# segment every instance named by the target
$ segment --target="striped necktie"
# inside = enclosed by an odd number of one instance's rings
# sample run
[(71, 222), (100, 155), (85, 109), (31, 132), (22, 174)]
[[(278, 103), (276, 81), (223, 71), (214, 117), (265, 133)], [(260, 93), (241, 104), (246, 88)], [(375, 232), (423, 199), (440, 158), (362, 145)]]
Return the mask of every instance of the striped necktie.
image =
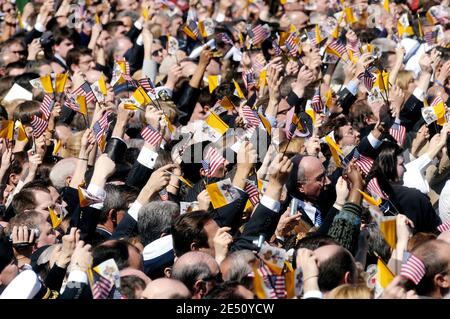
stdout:
[(316, 210), (315, 217), (315, 219), (314, 224), (319, 227), (320, 227), (322, 223), (322, 219), (321, 214), (319, 210)]

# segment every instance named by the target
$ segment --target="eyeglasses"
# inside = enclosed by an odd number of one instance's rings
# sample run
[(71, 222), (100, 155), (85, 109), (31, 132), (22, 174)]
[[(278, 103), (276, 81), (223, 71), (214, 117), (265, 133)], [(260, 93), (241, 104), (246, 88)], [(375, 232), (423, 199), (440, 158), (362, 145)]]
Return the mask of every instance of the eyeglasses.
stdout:
[(152, 52), (152, 56), (157, 57), (160, 53), (161, 55), (163, 51), (162, 47), (161, 49), (159, 49), (155, 51)]

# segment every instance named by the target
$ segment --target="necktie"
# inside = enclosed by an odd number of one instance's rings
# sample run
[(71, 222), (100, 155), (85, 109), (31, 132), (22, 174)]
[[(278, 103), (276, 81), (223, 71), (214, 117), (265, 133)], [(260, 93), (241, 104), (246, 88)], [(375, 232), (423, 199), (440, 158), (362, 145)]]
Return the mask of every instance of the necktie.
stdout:
[(316, 209), (315, 215), (315, 219), (314, 223), (315, 225), (320, 227), (322, 223), (322, 219), (321, 214), (318, 209), (317, 211)]

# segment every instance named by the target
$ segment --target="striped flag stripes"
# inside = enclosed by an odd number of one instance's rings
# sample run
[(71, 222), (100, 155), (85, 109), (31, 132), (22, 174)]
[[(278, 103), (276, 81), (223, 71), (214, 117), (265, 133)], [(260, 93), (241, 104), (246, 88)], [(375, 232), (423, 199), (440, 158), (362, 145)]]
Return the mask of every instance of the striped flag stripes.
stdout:
[(426, 272), (425, 265), (420, 259), (413, 255), (411, 255), (406, 262), (402, 266), (400, 275), (405, 278), (410, 280), (411, 281), (416, 285), (421, 281)]
[(86, 97), (86, 102), (87, 104), (95, 101), (96, 99), (95, 95), (90, 86), (88, 82), (86, 82), (81, 85), (81, 86), (74, 90), (71, 94), (74, 96), (78, 96), (82, 95)]
[(38, 138), (44, 133), (48, 126), (48, 122), (34, 115), (32, 120), (30, 124), (31, 124), (33, 131), (33, 136), (36, 138)]
[(96, 137), (97, 142), (100, 144), (103, 136), (108, 126), (108, 118), (109, 112), (106, 112), (93, 126), (93, 130)]
[(322, 112), (324, 107), (321, 97), (320, 90), (320, 88), (321, 87), (317, 88), (311, 101), (311, 106), (316, 113), (318, 113)]
[(374, 160), (359, 153), (357, 149), (355, 149), (355, 151), (353, 155), (353, 158), (356, 160), (355, 163), (362, 171), (363, 173), (367, 175), (372, 167), (373, 165)]
[(211, 147), (208, 150), (204, 159), (208, 164), (209, 166), (209, 172), (208, 177), (210, 177), (214, 175), (220, 167), (220, 166), (224, 164), (226, 160), (225, 159), (215, 148)]
[(52, 110), (54, 106), (53, 98), (50, 95), (46, 94), (45, 94), (42, 102), (40, 106), (40, 111), (44, 116), (46, 120), (48, 120), (50, 116)]
[(260, 199), (259, 197), (259, 193), (258, 189), (256, 185), (248, 181), (247, 180), (244, 190), (249, 196), (249, 199), (252, 205), (255, 206), (259, 203)]
[(139, 85), (141, 85), (145, 90), (145, 91), (149, 92), (154, 95), (156, 95), (156, 92), (155, 87), (153, 83), (150, 78), (143, 78), (138, 81)]
[(329, 47), (337, 52), (342, 56), (343, 55), (347, 52), (346, 47), (340, 41), (335, 39), (329, 45)]
[(379, 198), (386, 199), (388, 199), (388, 195), (382, 191), (377, 178), (375, 177), (368, 182), (366, 189), (370, 192), (372, 196)]
[(445, 222), (447, 223), (444, 223), (440, 225), (437, 227), (438, 231), (442, 233), (443, 232), (450, 230), (450, 222)]
[(161, 134), (159, 132), (149, 125), (148, 125), (141, 131), (141, 135), (146, 142), (150, 144), (155, 146), (159, 146), (163, 138)]
[(113, 286), (112, 282), (106, 278), (98, 274), (99, 278), (96, 282), (95, 282), (92, 288), (92, 292), (94, 300), (95, 299), (107, 299), (110, 293)]
[(371, 91), (376, 81), (376, 76), (370, 71), (366, 69), (364, 72), (358, 75), (358, 79), (363, 82), (366, 88), (369, 92)]
[(403, 126), (397, 123), (394, 123), (391, 127), (389, 131), (390, 135), (396, 140), (399, 145), (403, 145), (404, 142), (406, 137), (406, 128)]
[(259, 118), (251, 108), (247, 105), (244, 105), (242, 109), (243, 116), (250, 126), (254, 127), (258, 127), (260, 123), (260, 122)]

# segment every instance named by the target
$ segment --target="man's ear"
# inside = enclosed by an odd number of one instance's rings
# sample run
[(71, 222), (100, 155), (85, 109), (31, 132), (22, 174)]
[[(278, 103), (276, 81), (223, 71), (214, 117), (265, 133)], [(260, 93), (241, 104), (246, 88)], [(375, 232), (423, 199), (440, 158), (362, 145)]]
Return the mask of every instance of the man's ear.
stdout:
[(349, 284), (351, 283), (350, 272), (347, 271), (344, 276), (344, 282), (345, 284)]
[(450, 287), (450, 279), (449, 275), (437, 274), (434, 277), (434, 281), (435, 285), (441, 288), (445, 289), (449, 289)]
[(198, 245), (195, 241), (191, 243), (190, 247), (191, 251), (197, 251), (199, 250), (199, 246)]
[(300, 193), (304, 193), (305, 192), (304, 185), (302, 182), (298, 182), (297, 184), (297, 188)]
[(164, 270), (164, 274), (166, 278), (171, 278), (172, 274), (172, 267), (166, 267)]
[(68, 186), (69, 186), (71, 182), (72, 176), (67, 176), (66, 178), (65, 185)]
[(111, 221), (115, 224), (117, 223), (117, 213), (115, 209), (111, 209), (108, 213), (108, 215)]
[(70, 68), (72, 72), (72, 74), (80, 70), (79, 66), (75, 64), (72, 64), (70, 67)]
[(205, 296), (207, 292), (206, 283), (205, 281), (201, 280), (197, 280), (194, 284), (193, 288), (194, 292), (194, 295), (198, 295), (201, 298)]

